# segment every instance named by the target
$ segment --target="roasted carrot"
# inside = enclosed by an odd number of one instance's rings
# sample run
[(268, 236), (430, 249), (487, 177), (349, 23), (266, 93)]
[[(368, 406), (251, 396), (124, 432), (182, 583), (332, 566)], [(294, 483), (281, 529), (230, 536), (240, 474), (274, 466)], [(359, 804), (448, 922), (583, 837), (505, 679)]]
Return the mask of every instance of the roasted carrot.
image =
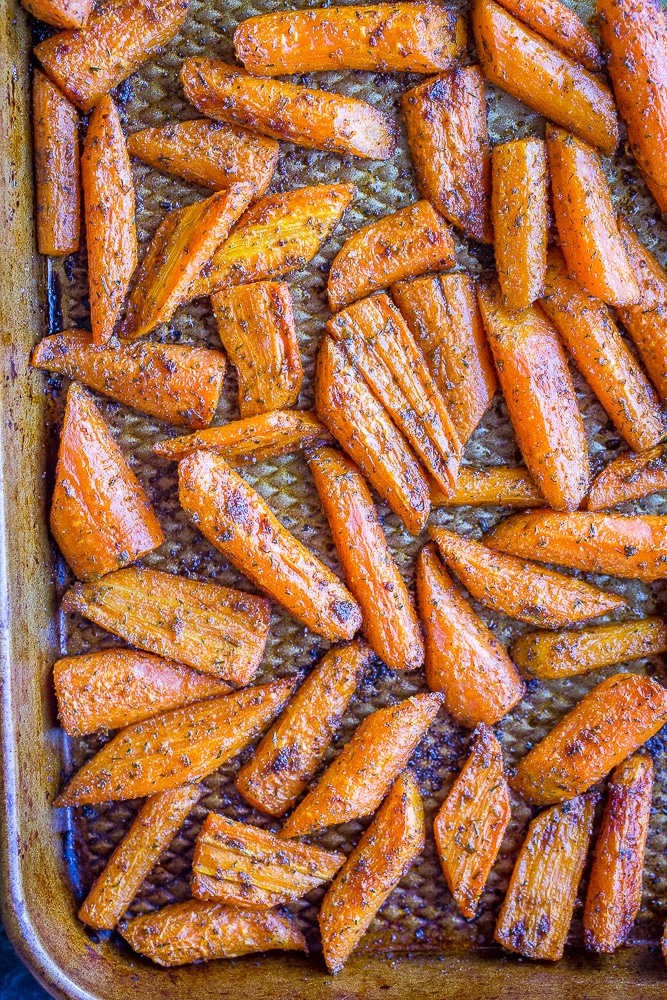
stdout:
[(158, 571), (132, 567), (107, 576), (96, 584), (77, 585), (66, 594), (62, 604), (63, 611), (76, 611), (103, 628), (140, 648), (186, 664), (198, 670), (240, 684), (247, 684), (261, 663), (270, 623), (270, 605), (266, 599), (214, 583), (190, 579)]
[(391, 294), (413, 336), (424, 353), (433, 378), (444, 399), (453, 423), (462, 444), (466, 443), (490, 404), (498, 385), (491, 355), (486, 339), (477, 302), (474, 281), (465, 274), (455, 273), (400, 282), (391, 286)]
[(284, 678), (262, 686), (246, 688), (222, 697), (200, 702), (165, 713), (123, 729), (77, 772), (54, 803), (55, 808), (137, 798), (197, 782), (220, 767), (260, 733), (283, 707), (295, 687), (295, 678)]
[(508, 949), (533, 959), (556, 961), (562, 957), (590, 839), (597, 795), (591, 794), (543, 811), (531, 822), (527, 836), (513, 870), (508, 890), (498, 918), (494, 936), (497, 942)]
[(190, 811), (200, 798), (202, 791), (198, 784), (185, 786), (153, 795), (144, 804), (126, 835), (116, 848), (102, 873), (94, 883), (85, 901), (78, 911), (79, 920), (95, 928), (113, 930), (134, 898), (143, 881), (153, 868), (162, 853), (168, 846)]
[(322, 341), (318, 357), (315, 384), (315, 400), (318, 415), (340, 445), (353, 459), (374, 488), (411, 533), (419, 534), (424, 527), (430, 512), (429, 485), (406, 440), (349, 361), (343, 348), (326, 335)]
[(597, 151), (581, 139), (561, 129), (548, 125), (546, 135), (555, 219), (563, 253), (570, 275), (591, 295), (615, 306), (627, 306), (639, 303), (640, 289), (618, 228), (608, 185)]
[(617, 504), (667, 490), (667, 445), (659, 444), (653, 448), (637, 453), (626, 453), (609, 463), (593, 482), (587, 501), (588, 509), (594, 511), (615, 506)]
[(285, 140), (307, 148), (323, 150), (378, 160), (387, 159), (393, 155), (396, 146), (395, 127), (389, 116), (362, 100), (263, 77), (250, 76), (244, 70), (217, 59), (205, 58), (190, 58), (183, 63), (180, 74), (185, 96), (199, 110), (210, 117), (277, 140)]
[(475, 468), (468, 466), (461, 466), (454, 493), (447, 498), (434, 484), (431, 490), (431, 502), (434, 509), (451, 506), (470, 505), (474, 506), (491, 505), (525, 508), (544, 506), (544, 498), (525, 469), (499, 465), (483, 468)]
[(119, 2), (92, 10), (84, 29), (63, 31), (40, 42), (33, 51), (46, 72), (75, 105), (88, 112), (107, 94), (130, 75), (178, 32), (187, 14), (188, 0), (119, 0)]
[(277, 164), (279, 147), (276, 140), (252, 135), (245, 130), (207, 119), (171, 122), (161, 127), (148, 128), (130, 135), (127, 141), (128, 152), (154, 168), (214, 190), (223, 190), (236, 183), (248, 183), (253, 187), (256, 197), (263, 195), (269, 185)]
[(70, 28), (85, 27), (93, 6), (93, 0), (21, 0), (23, 6), (37, 19), (59, 28)]
[(191, 887), (194, 897), (202, 899), (214, 899), (227, 904), (249, 909), (266, 909), (298, 900), (321, 884), (330, 881), (345, 861), (345, 855), (321, 850), (309, 845), (285, 841), (276, 835), (260, 828), (235, 821), (222, 815), (209, 812), (197, 838), (192, 865)]
[(593, 72), (603, 69), (603, 59), (597, 43), (574, 10), (557, 0), (497, 0), (501, 5), (523, 23), (549, 41), (559, 49)]
[(667, 622), (658, 616), (634, 621), (628, 621), (597, 626), (577, 631), (565, 631), (553, 633), (539, 632), (520, 636), (514, 643), (511, 650), (513, 662), (529, 677), (537, 677), (541, 679), (559, 679), (585, 673), (597, 668), (667, 652)]
[(77, 110), (44, 73), (35, 68), (33, 75), (32, 92), (33, 137), (35, 173), (35, 206), (38, 249), (40, 253), (55, 256), (66, 255), (77, 250), (79, 246), (81, 201), (78, 126)]
[(455, 67), (446, 73), (426, 81), (403, 94), (402, 106), (407, 128), (408, 141), (420, 193), (450, 222), (471, 238), (489, 244), (493, 239), (490, 220), (491, 167), (486, 112), (484, 79), (479, 66)]
[(342, 968), (384, 902), (424, 848), (425, 838), (424, 810), (419, 789), (410, 772), (406, 771), (394, 783), (372, 823), (365, 832), (323, 900), (318, 919), (321, 933), (325, 961), (329, 970), (335, 973)]
[(198, 528), (213, 545), (256, 585), (260, 587), (312, 630), (330, 639), (351, 639), (361, 626), (361, 610), (352, 595), (333, 572), (329, 569), (279, 522), (263, 499), (220, 457), (210, 452), (197, 452), (179, 462), (179, 498), (182, 507), (194, 520)]
[(528, 561), (496, 552), (477, 542), (463, 538), (443, 528), (432, 527), (430, 532), (446, 564), (454, 571), (471, 595), (486, 606), (518, 620), (548, 628), (558, 628), (597, 617), (624, 606), (625, 600), (582, 581), (542, 567)]
[(376, 810), (427, 731), (442, 704), (442, 695), (434, 693), (416, 695), (394, 705), (375, 711), (360, 724), (349, 741), (322, 776), (318, 783), (297, 806), (281, 830), (281, 836), (287, 838), (300, 837), (330, 825), (345, 823), (372, 813)]
[(507, 826), (511, 816), (509, 790), (505, 776), (502, 750), (492, 731), (481, 725), (474, 735), (470, 755), (434, 820), (434, 832), (439, 859), (449, 888), (464, 917), (471, 919), (475, 917), (479, 901), (496, 858)]
[(91, 325), (94, 345), (103, 346), (112, 335), (129, 283), (137, 262), (137, 241), (135, 227), (135, 197), (131, 169), (119, 116), (112, 99), (105, 96), (91, 114), (85, 139), (81, 166), (86, 230)]
[(328, 298), (331, 311), (335, 312), (376, 290), (386, 287), (397, 281), (431, 270), (439, 270), (451, 267), (455, 264), (454, 242), (448, 226), (428, 202), (423, 200), (366, 225), (352, 235), (344, 244), (331, 265), (328, 282)]
[(236, 55), (250, 73), (273, 76), (339, 69), (391, 72), (435, 72), (446, 68), (464, 53), (466, 40), (465, 22), (450, 9), (431, 2), (397, 3), (339, 6), (300, 10), (283, 10), (249, 18), (238, 26), (234, 35)]
[(281, 816), (290, 808), (305, 789), (333, 739), (342, 717), (372, 655), (368, 646), (360, 639), (349, 644), (330, 650), (305, 680), (272, 728), (263, 738), (252, 759), (240, 769), (236, 779), (236, 786), (247, 801), (256, 808), (273, 816)]
[(426, 634), (426, 678), (429, 688), (444, 693), (446, 709), (461, 724), (472, 728), (479, 723), (495, 724), (523, 697), (524, 685), (505, 650), (475, 613), (453, 582), (438, 559), (436, 545), (430, 544), (421, 549), (416, 566), (416, 586), (420, 615)]
[(239, 384), (239, 406), (241, 417), (247, 417), (273, 410), (290, 407), (296, 403), (300, 391), (303, 374), (290, 293), (287, 284), (275, 282), (260, 282), (219, 291), (210, 297), (221, 342), (237, 371)]
[(529, 138), (507, 142), (494, 147), (492, 157), (492, 218), (496, 264), (505, 306), (509, 309), (526, 309), (543, 293), (546, 272), (549, 204), (548, 187), (548, 168), (545, 142), (539, 139)]
[(500, 287), (494, 284), (478, 287), (478, 296), (484, 324), (496, 365), (501, 386), (520, 449), (528, 470), (549, 504), (556, 509), (577, 509), (586, 494), (589, 486), (590, 470), (585, 433), (565, 355), (555, 329), (540, 309), (532, 307), (522, 312), (510, 312), (503, 306)]
[(308, 951), (305, 940), (291, 918), (276, 911), (251, 911), (200, 900), (186, 900), (137, 917), (121, 927), (121, 933), (135, 951), (146, 956), (159, 965), (167, 967), (217, 959), (233, 958), (252, 953), (272, 950), (293, 951)]
[(373, 651), (392, 669), (418, 669), (424, 663), (424, 646), (413, 602), (388, 546), (369, 490), (358, 468), (350, 459), (337, 449), (323, 446), (311, 450), (308, 455), (308, 462), (342, 567), (350, 590), (359, 604), (362, 614), (362, 630)]
[(636, 347), (642, 361), (662, 401), (667, 401), (667, 274), (656, 259), (643, 244), (623, 216), (619, 216), (617, 220), (620, 233), (640, 289), (640, 298), (636, 305), (619, 308), (618, 313)]
[(600, 77), (587, 71), (574, 59), (564, 53), (527, 27), (492, 0), (475, 0), (472, 10), (473, 27), (478, 56), (486, 78), (526, 104), (532, 109), (610, 155), (615, 151), (619, 140), (619, 131), (614, 101), (610, 90)]

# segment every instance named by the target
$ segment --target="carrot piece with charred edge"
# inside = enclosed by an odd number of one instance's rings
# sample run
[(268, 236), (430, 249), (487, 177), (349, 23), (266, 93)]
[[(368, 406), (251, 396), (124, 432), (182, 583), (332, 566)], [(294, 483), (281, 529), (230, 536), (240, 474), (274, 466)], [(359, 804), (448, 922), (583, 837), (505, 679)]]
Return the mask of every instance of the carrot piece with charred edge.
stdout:
[(64, 596), (61, 609), (66, 612), (75, 611), (135, 646), (180, 662), (199, 670), (239, 684), (247, 684), (256, 671), (262, 659), (270, 624), (270, 603), (264, 598), (214, 583), (191, 579), (159, 571), (132, 567), (109, 575), (96, 584), (77, 585)]
[(415, 340), (423, 351), (432, 376), (445, 401), (449, 413), (462, 445), (467, 442), (489, 406), (498, 386), (494, 367), (478, 307), (474, 282), (468, 275), (456, 273), (405, 281), (392, 285), (391, 294)]
[(510, 312), (504, 307), (499, 285), (478, 286), (478, 297), (484, 325), (495, 362), (501, 387), (521, 452), (529, 472), (549, 504), (556, 509), (577, 509), (589, 488), (590, 469), (585, 432), (566, 358), (556, 331), (539, 307), (532, 307), (522, 312)]
[(273, 76), (339, 69), (391, 72), (434, 72), (445, 69), (464, 54), (466, 41), (465, 21), (448, 8), (430, 2), (398, 3), (340, 6), (301, 10), (283, 10), (248, 18), (235, 29), (234, 42), (237, 57), (249, 73)]
[(33, 51), (46, 72), (60, 88), (81, 110), (89, 111), (99, 103), (101, 99), (133, 73), (137, 68), (177, 34), (187, 14), (188, 0), (119, 0), (119, 2), (92, 10), (84, 29), (64, 31), (41, 41)]
[(594, 480), (587, 501), (587, 508), (592, 511), (596, 511), (611, 507), (623, 502), (644, 497), (667, 490), (667, 445), (659, 444), (653, 448), (637, 453), (627, 453), (610, 462)]
[(548, 168), (546, 148), (543, 140), (528, 137), (494, 146), (492, 157), (492, 219), (496, 264), (505, 306), (509, 309), (527, 309), (543, 293), (547, 263), (548, 219), (549, 213)]
[(402, 107), (406, 123), (408, 142), (420, 192), (450, 222), (472, 239), (487, 243), (493, 242), (490, 218), (491, 166), (487, 124), (484, 78), (478, 66), (457, 67), (406, 92), (402, 98)]
[(349, 644), (330, 650), (307, 677), (272, 728), (263, 738), (252, 759), (239, 770), (236, 779), (236, 788), (252, 806), (269, 815), (280, 817), (295, 803), (300, 794), (304, 791), (332, 741), (341, 719), (372, 655), (368, 646), (360, 639)]
[(403, 769), (433, 721), (443, 702), (441, 693), (416, 695), (396, 704), (373, 712), (357, 728), (352, 737), (322, 776), (318, 783), (297, 806), (287, 820), (280, 833), (284, 838), (300, 837), (331, 825), (345, 823), (372, 813), (377, 809), (394, 781)]
[(414, 605), (406, 586), (390, 551), (369, 490), (356, 465), (340, 451), (326, 446), (310, 449), (307, 457), (309, 466), (349, 588), (361, 607), (363, 621), (362, 630), (373, 651), (392, 669), (419, 669), (424, 663), (424, 646)]
[(494, 724), (516, 705), (523, 695), (525, 687), (507, 653), (455, 586), (437, 556), (436, 546), (430, 543), (419, 552), (416, 567), (416, 586), (420, 616), (426, 635), (426, 680), (430, 689), (444, 694), (447, 711), (463, 726), (473, 727), (479, 723)]
[(221, 342), (238, 373), (239, 410), (242, 418), (295, 405), (300, 391), (303, 374), (290, 293), (287, 284), (274, 282), (262, 282), (218, 291), (210, 297)]
[(528, 107), (611, 155), (618, 145), (619, 131), (615, 105), (611, 92), (600, 76), (589, 72), (576, 61), (527, 27), (492, 0), (475, 0), (472, 9), (473, 28), (478, 55), (485, 76), (491, 82), (525, 103)]
[(266, 77), (251, 76), (243, 69), (213, 58), (189, 58), (181, 66), (180, 77), (186, 98), (204, 114), (210, 117), (277, 140), (285, 140), (307, 148), (329, 151), (377, 160), (390, 159), (396, 148), (395, 125), (388, 115), (364, 101), (317, 89), (311, 89)]
[(102, 347), (111, 336), (137, 262), (137, 241), (135, 227), (135, 197), (132, 174), (119, 116), (112, 99), (105, 96), (91, 114), (85, 139), (81, 167), (86, 231), (91, 324), (94, 344)]
[(505, 831), (511, 817), (509, 790), (506, 780), (501, 748), (492, 731), (482, 724), (474, 733), (470, 755), (434, 820), (433, 828), (441, 867), (451, 893), (465, 919), (473, 919), (491, 869), (496, 860)]
[(307, 952), (305, 940), (291, 918), (276, 911), (257, 911), (228, 907), (220, 903), (197, 900), (186, 900), (137, 917), (121, 927), (121, 934), (135, 951), (149, 958), (159, 966), (169, 967), (210, 960), (239, 957), (243, 955), (271, 950)]
[(306, 844), (287, 842), (271, 832), (209, 812), (197, 838), (192, 865), (191, 887), (194, 897), (202, 899), (216, 899), (227, 904), (249, 909), (266, 909), (298, 900), (324, 882), (329, 882), (346, 860), (343, 854), (328, 852)]
[(449, 268), (455, 265), (454, 241), (448, 226), (427, 200), (422, 200), (372, 222), (353, 233), (344, 244), (331, 265), (327, 287), (330, 310), (335, 312), (376, 290), (386, 287), (397, 281), (429, 271)]
[(35, 175), (35, 207), (38, 249), (40, 253), (53, 256), (66, 255), (77, 250), (79, 246), (81, 201), (78, 126), (78, 114), (75, 108), (46, 75), (36, 68), (33, 73), (32, 94), (33, 137)]
[(524, 24), (553, 44), (557, 48), (585, 66), (588, 70), (595, 72), (604, 69), (604, 62), (597, 42), (576, 13), (559, 0), (501, 0), (497, 0), (501, 5)]
[(351, 639), (361, 626), (362, 618), (358, 604), (339, 578), (281, 524), (261, 497), (220, 457), (210, 452), (197, 452), (179, 461), (179, 499), (182, 507), (193, 519), (199, 530), (234, 566), (312, 630), (328, 639)]
[(85, 26), (93, 7), (93, 0), (21, 0), (23, 7), (36, 18), (46, 23), (63, 29), (81, 27)]
[(295, 687), (296, 678), (281, 679), (259, 687), (251, 687), (217, 698), (199, 702), (156, 716), (123, 729), (78, 771), (54, 803), (55, 808), (138, 798), (200, 781), (234, 756), (265, 729), (286, 703)]
[(532, 959), (558, 961), (562, 956), (575, 905), (577, 892), (584, 866), (591, 834), (597, 795), (590, 794), (544, 811), (533, 819), (512, 873), (508, 890), (498, 918), (494, 935), (496, 941), (504, 947)]
[(444, 561), (454, 572), (472, 596), (488, 607), (518, 620), (547, 628), (558, 628), (597, 617), (624, 606), (626, 602), (621, 596), (608, 593), (588, 583), (543, 567), (529, 561), (499, 553), (478, 542), (463, 538), (443, 528), (431, 527), (429, 531), (432, 538), (437, 544)]
[(433, 509), (444, 507), (467, 505), (477, 506), (484, 505), (494, 505), (524, 508), (545, 506), (544, 498), (525, 469), (505, 466), (501, 465), (483, 468), (461, 467), (454, 492), (451, 496), (447, 497), (434, 484), (431, 489), (431, 501)]
[(115, 849), (102, 873), (96, 880), (78, 913), (78, 918), (91, 927), (112, 930), (121, 918), (134, 898), (143, 881), (150, 873), (163, 851), (167, 848), (189, 813), (201, 796), (203, 790), (197, 785), (186, 785), (181, 787), (159, 793), (147, 799), (124, 838)]
[(335, 973), (342, 968), (380, 908), (424, 848), (425, 840), (424, 809), (419, 789), (410, 772), (406, 771), (396, 779), (379, 810), (325, 896), (318, 916), (325, 960), (329, 971)]
[(248, 183), (253, 187), (256, 198), (264, 194), (274, 173), (278, 161), (279, 145), (276, 140), (252, 135), (245, 130), (207, 119), (200, 119), (180, 122), (170, 122), (160, 127), (148, 128), (134, 133), (127, 138), (128, 152), (154, 168), (214, 190), (223, 190), (236, 183)]

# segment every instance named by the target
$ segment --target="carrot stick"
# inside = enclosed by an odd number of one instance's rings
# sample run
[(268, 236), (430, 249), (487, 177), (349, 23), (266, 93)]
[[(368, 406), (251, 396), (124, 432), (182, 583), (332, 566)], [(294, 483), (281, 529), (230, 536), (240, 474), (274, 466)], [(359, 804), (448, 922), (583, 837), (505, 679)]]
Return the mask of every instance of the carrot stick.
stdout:
[(93, 6), (93, 0), (21, 0), (23, 6), (37, 19), (59, 28), (70, 28), (85, 27)]
[(305, 680), (272, 728), (265, 735), (251, 760), (241, 768), (236, 778), (236, 786), (245, 799), (256, 809), (273, 816), (281, 816), (291, 807), (306, 788), (332, 741), (349, 702), (372, 656), (371, 651), (362, 640), (357, 640), (349, 644), (330, 650)]
[(143, 881), (150, 873), (163, 851), (167, 848), (189, 813), (201, 796), (202, 790), (199, 785), (186, 785), (179, 788), (159, 793), (147, 799), (126, 835), (116, 848), (102, 873), (94, 883), (85, 901), (78, 911), (78, 918), (91, 927), (113, 930), (134, 898)]
[(406, 122), (408, 142), (420, 192), (450, 222), (472, 239), (487, 243), (493, 242), (490, 218), (491, 169), (486, 110), (484, 78), (478, 66), (458, 67), (418, 85), (403, 95), (402, 107)]
[(615, 506), (617, 504), (667, 490), (667, 446), (662, 443), (653, 448), (637, 453), (626, 453), (609, 463), (594, 480), (587, 501), (588, 509), (594, 511)]
[(40, 253), (53, 256), (66, 255), (78, 250), (80, 235), (80, 172), (78, 126), (78, 114), (73, 105), (40, 70), (34, 69), (32, 91), (33, 133), (35, 176), (35, 201), (38, 249)]
[(556, 509), (577, 509), (589, 487), (590, 470), (585, 433), (565, 355), (556, 331), (540, 309), (532, 307), (522, 312), (509, 312), (503, 305), (499, 286), (478, 286), (478, 296), (484, 325), (495, 361), (501, 387), (521, 452), (529, 472), (549, 504)]
[(461, 466), (454, 493), (447, 498), (434, 484), (431, 490), (431, 500), (433, 509), (464, 505), (478, 506), (483, 505), (505, 506), (522, 508), (535, 507), (543, 507), (545, 503), (544, 498), (525, 469), (505, 466), (494, 466), (483, 468), (475, 468), (468, 466)]
[(625, 600), (582, 581), (542, 567), (528, 561), (496, 552), (479, 543), (461, 537), (442, 528), (431, 527), (430, 533), (447, 565), (454, 571), (471, 595), (486, 606), (516, 619), (547, 628), (558, 628), (597, 617), (624, 606)]
[(549, 41), (557, 48), (585, 66), (589, 70), (595, 72), (603, 69), (603, 59), (596, 41), (575, 12), (559, 0), (503, 0), (499, 0), (502, 6), (527, 26)]
[(328, 447), (318, 447), (308, 453), (308, 463), (350, 591), (358, 602), (362, 613), (362, 630), (373, 651), (392, 669), (418, 670), (424, 663), (424, 646), (414, 605), (390, 551), (368, 488), (356, 465), (338, 450)]
[(330, 639), (351, 639), (361, 626), (361, 610), (352, 595), (333, 572), (326, 567), (278, 521), (262, 498), (218, 456), (210, 452), (197, 452), (179, 462), (179, 499), (182, 507), (192, 517), (200, 531), (238, 569), (313, 631)]

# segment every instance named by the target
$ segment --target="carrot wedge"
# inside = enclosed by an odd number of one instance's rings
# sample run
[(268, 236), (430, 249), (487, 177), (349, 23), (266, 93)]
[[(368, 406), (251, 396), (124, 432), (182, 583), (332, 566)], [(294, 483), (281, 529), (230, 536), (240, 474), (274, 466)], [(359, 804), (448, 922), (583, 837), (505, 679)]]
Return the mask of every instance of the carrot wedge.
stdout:
[(214, 583), (190, 579), (159, 571), (132, 567), (109, 575), (96, 584), (75, 585), (64, 597), (61, 608), (67, 612), (76, 611), (103, 628), (142, 649), (183, 663), (195, 669), (238, 684), (248, 684), (262, 660), (270, 623), (270, 604), (263, 598)]
[(602, 510), (627, 501), (644, 497), (667, 490), (667, 446), (662, 443), (654, 447), (638, 453), (623, 454), (608, 464), (593, 482), (587, 500), (587, 509), (593, 511)]
[(611, 953), (624, 943), (631, 929), (641, 905), (645, 849), (650, 818), (653, 783), (653, 762), (646, 754), (637, 754), (622, 763), (613, 771), (609, 784), (609, 795), (596, 845), (583, 916), (584, 938), (587, 949), (597, 952)]
[(89, 111), (106, 95), (177, 34), (185, 18), (189, 0), (119, 0), (119, 2), (93, 10), (88, 19), (84, 29), (64, 31), (42, 41), (35, 47), (34, 52), (46, 72), (73, 103), (82, 110)]
[(209, 812), (197, 838), (192, 865), (191, 889), (196, 899), (211, 899), (242, 908), (263, 910), (297, 900), (321, 884), (330, 881), (345, 861), (345, 855), (321, 850), (309, 845), (285, 841), (273, 833)]
[(308, 462), (342, 567), (350, 590), (359, 604), (362, 612), (362, 630), (373, 651), (392, 669), (416, 670), (424, 663), (424, 646), (413, 602), (388, 546), (369, 490), (356, 465), (338, 450), (326, 446), (309, 450)]
[(205, 58), (190, 58), (183, 63), (180, 74), (185, 96), (199, 110), (210, 117), (273, 139), (290, 141), (300, 146), (379, 160), (387, 159), (393, 155), (396, 145), (395, 128), (389, 116), (364, 101), (317, 89), (311, 89), (266, 77), (249, 76), (246, 71), (217, 59)]
[(494, 938), (503, 947), (532, 959), (558, 961), (562, 956), (575, 905), (578, 886), (582, 875), (591, 834), (597, 796), (592, 794), (574, 799), (566, 805), (553, 807), (541, 813), (531, 822), (527, 836), (513, 870), (508, 890), (497, 921)]
[(331, 312), (335, 312), (376, 290), (386, 287), (405, 278), (415, 276), (430, 270), (440, 270), (452, 267), (455, 262), (454, 242), (448, 226), (428, 202), (423, 200), (370, 223), (354, 233), (344, 244), (331, 265), (328, 282), (328, 298)]
[(423, 805), (417, 783), (408, 771), (396, 780), (378, 812), (324, 898), (319, 915), (319, 922), (325, 960), (329, 971), (335, 973), (341, 969), (365, 932), (379, 909), (422, 851), (425, 843), (425, 826)]
[(335, 574), (318, 559), (279, 522), (263, 499), (220, 457), (210, 452), (198, 452), (178, 462), (180, 504), (207, 539), (257, 586), (261, 588), (313, 631), (330, 639), (351, 639), (361, 626), (361, 610), (352, 595)]
[(188, 814), (201, 796), (202, 790), (197, 784), (185, 786), (153, 795), (144, 804), (126, 835), (116, 848), (103, 871), (94, 884), (78, 913), (78, 918), (91, 927), (113, 930), (134, 898), (142, 883), (178, 831)]
[(667, 274), (660, 264), (639, 239), (624, 217), (620, 215), (617, 220), (620, 233), (640, 288), (640, 296), (638, 304), (619, 308), (618, 314), (636, 347), (640, 357), (661, 400), (667, 402)]
[(121, 928), (122, 935), (136, 952), (149, 958), (158, 965), (166, 967), (178, 966), (195, 962), (234, 958), (253, 953), (274, 950), (307, 952), (306, 941), (291, 918), (276, 911), (254, 911), (228, 907), (220, 903), (197, 900), (187, 900), (135, 918)]
[(330, 825), (343, 823), (373, 813), (378, 807), (433, 721), (442, 703), (442, 695), (433, 693), (416, 695), (397, 704), (375, 711), (360, 724), (349, 741), (326, 771), (317, 784), (297, 806), (284, 825), (280, 835), (285, 838), (300, 837)]
[(330, 650), (302, 684), (275, 724), (263, 738), (252, 759), (240, 769), (236, 778), (236, 786), (245, 799), (254, 807), (273, 816), (281, 816), (291, 807), (306, 788), (332, 741), (341, 719), (372, 655), (370, 650), (363, 641), (357, 640), (349, 644)]
[(32, 94), (33, 138), (35, 173), (35, 205), (38, 249), (41, 254), (56, 256), (67, 255), (79, 248), (81, 203), (78, 116), (76, 109), (45, 74), (36, 68), (33, 73)]
[(511, 815), (509, 790), (505, 776), (502, 750), (492, 731), (485, 726), (481, 726), (475, 731), (470, 755), (434, 820), (434, 832), (439, 859), (449, 889), (464, 917), (471, 919), (475, 917), (479, 901), (496, 858)]
[(79, 28), (85, 26), (93, 7), (93, 0), (21, 0), (23, 6), (37, 19), (51, 25), (61, 28)]
[(138, 798), (199, 781), (223, 765), (259, 734), (278, 713), (289, 698), (295, 686), (295, 678), (284, 678), (263, 686), (247, 688), (222, 697), (200, 702), (165, 713), (123, 729), (77, 772), (54, 803), (55, 808)]
[(492, 0), (475, 0), (472, 10), (473, 27), (477, 51), (484, 74), (490, 82), (503, 89), (535, 111), (610, 155), (615, 151), (619, 140), (619, 129), (614, 101), (610, 90), (598, 75), (590, 73), (575, 60), (561, 51), (534, 31), (527, 27)]
[(600, 50), (594, 38), (574, 11), (559, 0), (498, 0), (503, 7), (528, 27), (542, 36), (563, 52), (593, 72), (602, 70), (604, 65)]
[(451, 496), (447, 496), (434, 485), (431, 490), (431, 501), (433, 509), (453, 506), (470, 505), (474, 506), (489, 505), (516, 507), (523, 509), (533, 507), (543, 507), (545, 502), (542, 495), (525, 469), (505, 466), (494, 466), (483, 468), (475, 468), (468, 466), (461, 466), (454, 491)]
[(494, 551), (482, 544), (459, 536), (442, 528), (429, 528), (431, 536), (438, 546), (443, 560), (454, 572), (472, 596), (486, 606), (516, 619), (547, 628), (558, 628), (597, 617), (624, 606), (626, 600), (582, 581), (542, 567), (528, 561)]

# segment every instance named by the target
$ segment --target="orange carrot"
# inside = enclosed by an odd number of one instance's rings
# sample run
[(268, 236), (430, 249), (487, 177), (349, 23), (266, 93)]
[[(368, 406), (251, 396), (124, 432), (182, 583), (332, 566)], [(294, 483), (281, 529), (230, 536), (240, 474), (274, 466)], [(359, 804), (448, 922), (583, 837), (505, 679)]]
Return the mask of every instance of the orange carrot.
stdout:
[(641, 242), (624, 217), (620, 215), (617, 220), (620, 233), (640, 289), (640, 298), (636, 305), (619, 308), (618, 313), (636, 347), (642, 361), (662, 401), (667, 401), (667, 274), (656, 259)]
[(53, 256), (66, 255), (78, 250), (80, 234), (80, 172), (78, 126), (78, 114), (73, 105), (39, 69), (33, 72), (32, 101), (35, 178), (35, 204), (38, 248), (40, 253)]
[(454, 493), (447, 498), (434, 484), (431, 490), (431, 502), (434, 509), (445, 507), (464, 505), (492, 505), (524, 508), (545, 506), (544, 498), (525, 469), (499, 465), (483, 468), (464, 466), (460, 468)]
[(85, 27), (93, 7), (93, 0), (21, 0), (23, 6), (37, 19), (59, 28), (70, 28)]
[(609, 463), (593, 482), (587, 501), (588, 509), (594, 511), (614, 506), (623, 502), (644, 497), (667, 489), (667, 446), (662, 443), (653, 448), (637, 453), (626, 453)]
[(594, 72), (603, 69), (603, 60), (596, 41), (575, 12), (559, 0), (503, 0), (499, 0), (502, 6), (527, 26), (549, 41), (559, 49)]

